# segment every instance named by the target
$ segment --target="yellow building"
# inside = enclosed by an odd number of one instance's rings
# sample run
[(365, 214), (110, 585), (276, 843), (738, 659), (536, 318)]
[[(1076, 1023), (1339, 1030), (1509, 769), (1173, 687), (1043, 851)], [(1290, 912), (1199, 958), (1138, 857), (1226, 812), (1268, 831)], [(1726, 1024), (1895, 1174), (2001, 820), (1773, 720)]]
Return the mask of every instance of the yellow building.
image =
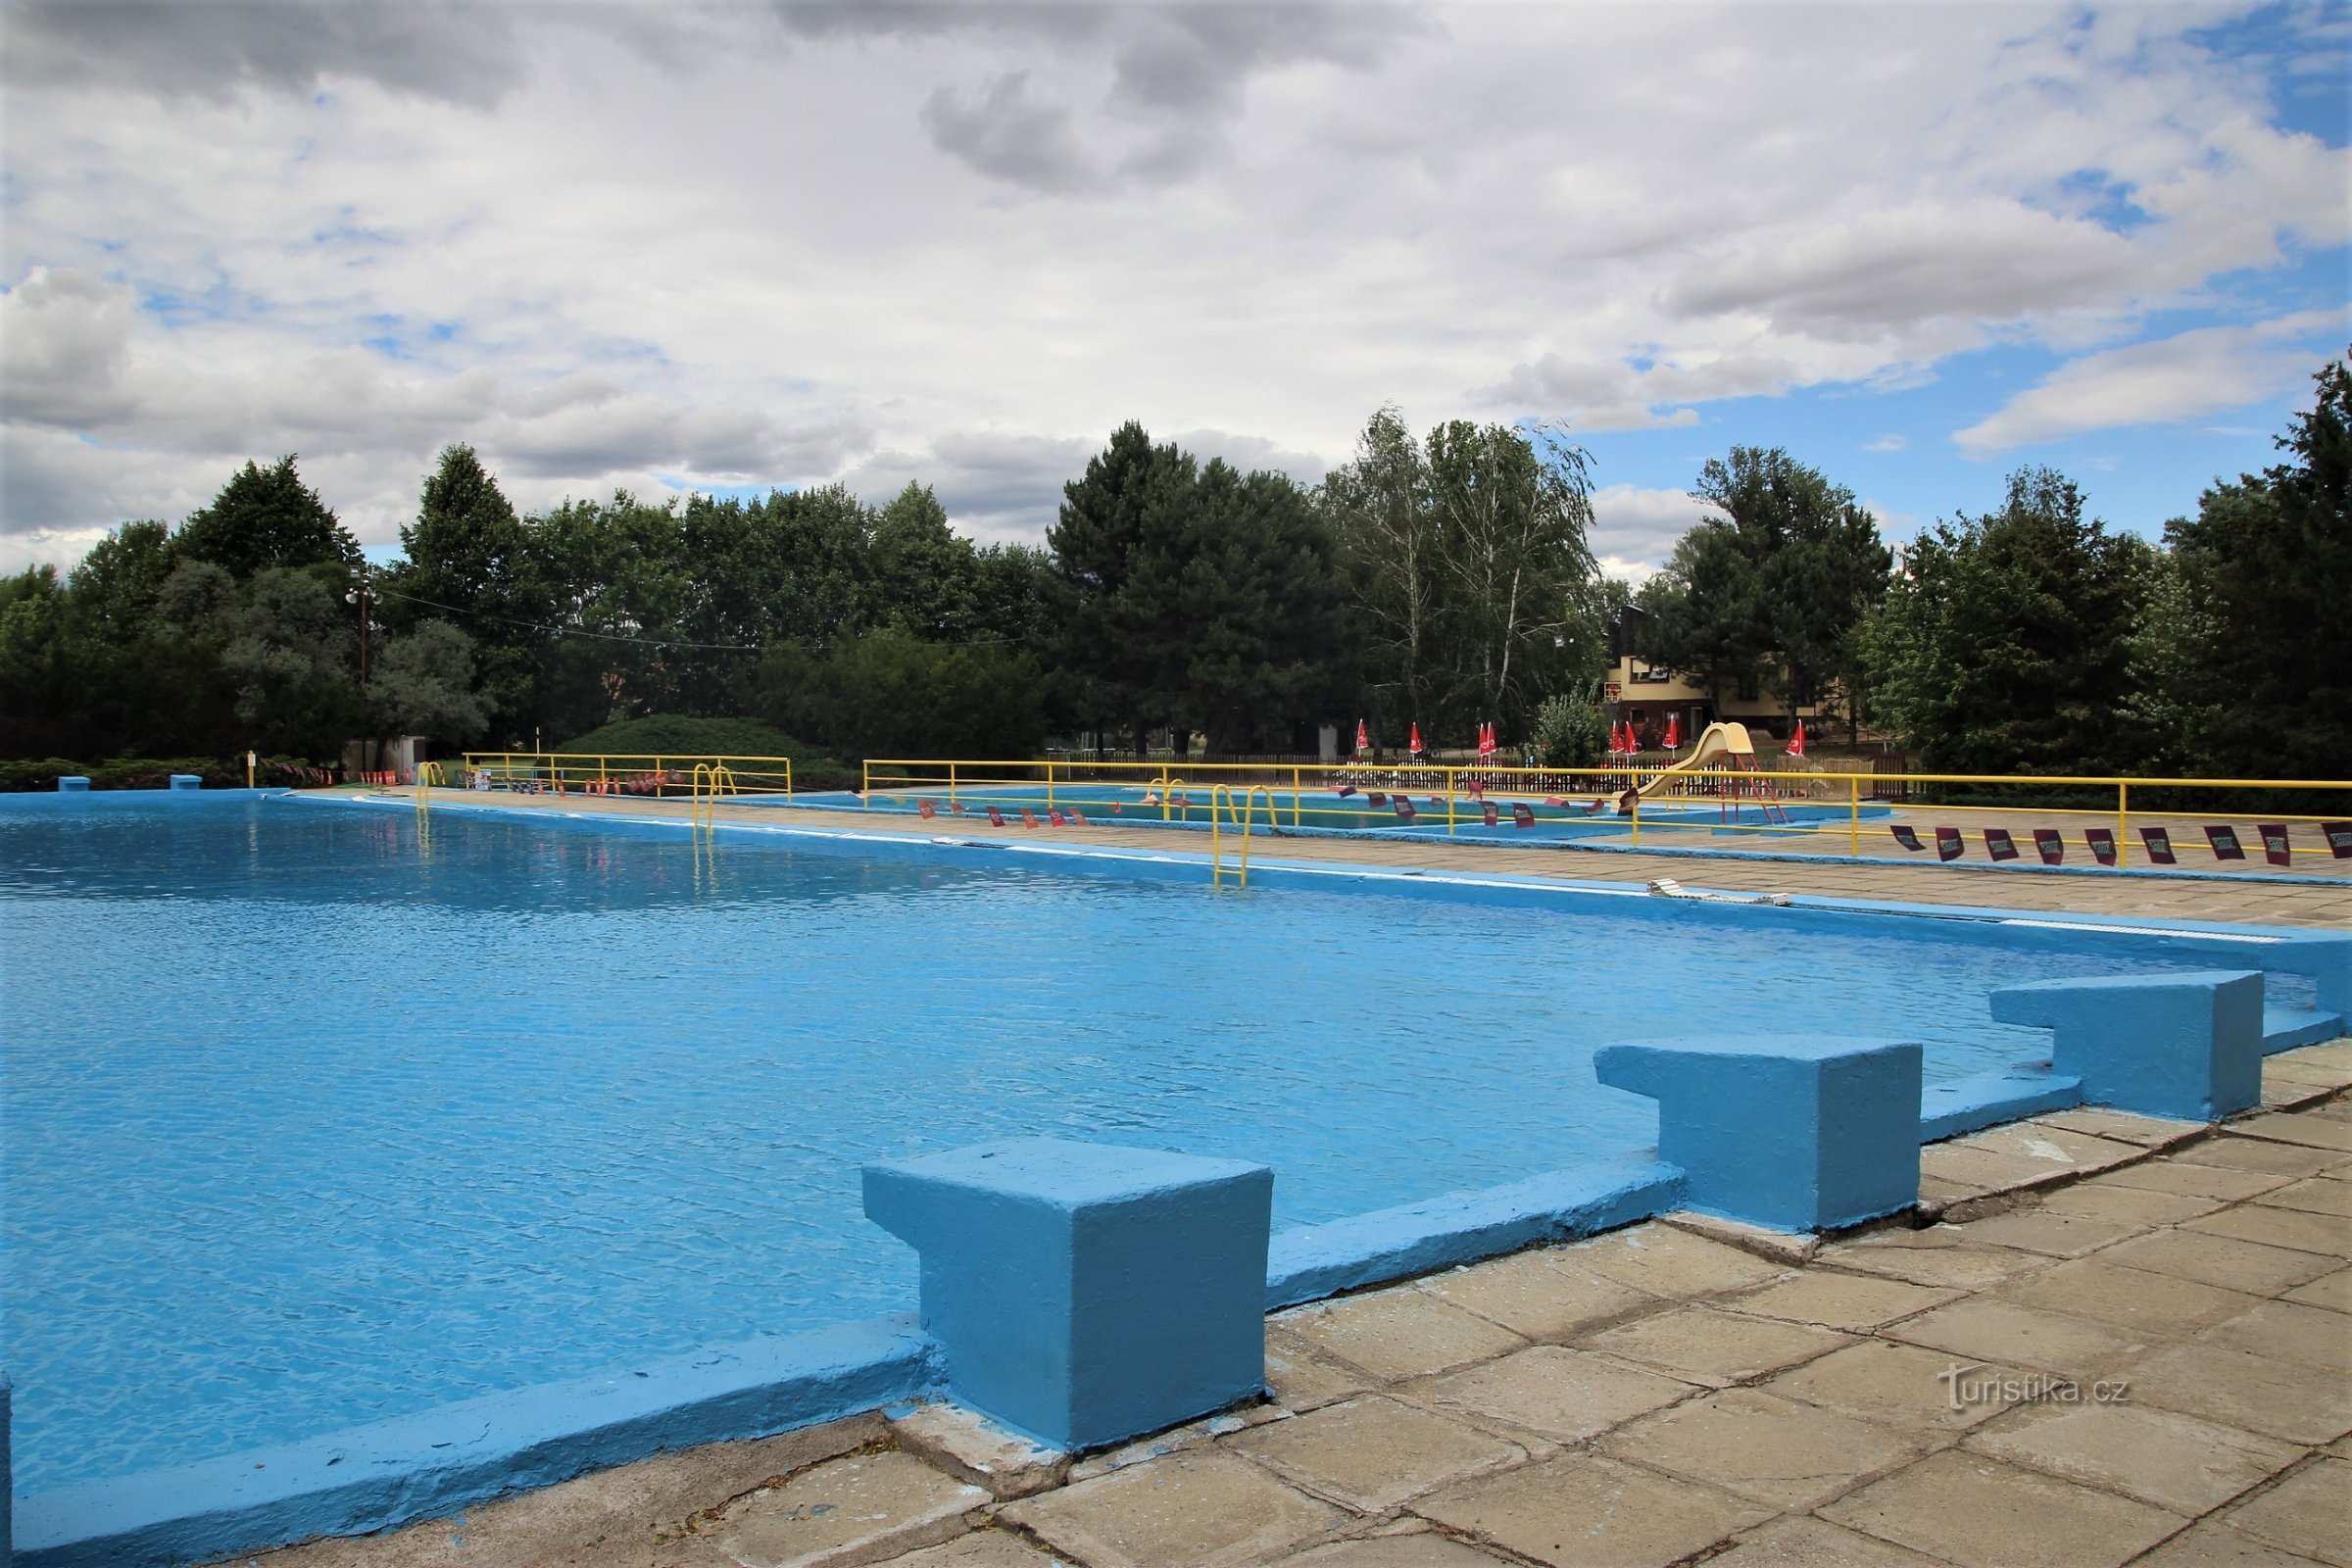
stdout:
[[(1642, 612), (1635, 609), (1611, 626), (1612, 665), (1604, 687), (1605, 706), (1611, 724), (1631, 723), (1645, 750), (1659, 747), (1671, 719), (1679, 719), (1679, 740), (1686, 745), (1712, 721), (1736, 721), (1760, 734), (1787, 741), (1792, 728), (1789, 706), (1775, 681), (1768, 677), (1746, 681), (1725, 680), (1710, 684), (1702, 677), (1651, 663), (1633, 651)], [(1814, 734), (1828, 716), (1844, 712), (1831, 693), (1809, 693), (1793, 710)]]

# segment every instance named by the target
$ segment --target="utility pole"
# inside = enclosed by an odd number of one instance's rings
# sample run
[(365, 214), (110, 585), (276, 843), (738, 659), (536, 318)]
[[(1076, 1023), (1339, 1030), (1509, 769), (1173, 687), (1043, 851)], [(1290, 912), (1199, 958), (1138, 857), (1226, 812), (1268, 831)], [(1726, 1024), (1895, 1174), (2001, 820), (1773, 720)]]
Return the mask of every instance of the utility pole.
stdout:
[(358, 606), (359, 625), (359, 683), (364, 687), (368, 681), (368, 672), (370, 609), (371, 592), (365, 564), (359, 568), (357, 587), (346, 594), (346, 603)]

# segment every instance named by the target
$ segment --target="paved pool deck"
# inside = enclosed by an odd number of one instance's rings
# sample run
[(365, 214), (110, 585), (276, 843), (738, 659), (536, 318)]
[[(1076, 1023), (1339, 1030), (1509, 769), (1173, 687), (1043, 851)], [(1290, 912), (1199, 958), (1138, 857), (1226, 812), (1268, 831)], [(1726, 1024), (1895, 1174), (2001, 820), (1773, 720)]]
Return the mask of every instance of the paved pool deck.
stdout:
[[(580, 1568), (1043, 1568), (1055, 1562), (1093, 1568), (1479, 1568), (1498, 1563), (1642, 1568), (1678, 1564), (2022, 1567), (2352, 1564), (2352, 1038), (2269, 1057), (2262, 1109), (2216, 1129), (2089, 1109), (2051, 1114), (1929, 1147), (1923, 1159), (1923, 1225), (1898, 1220), (1819, 1244), (1680, 1215), (1273, 1314), (1266, 1323), (1269, 1398), (1103, 1454), (1045, 1455), (939, 1406), (871, 1414), (776, 1438), (673, 1453), (378, 1537), (322, 1542), (239, 1561), (278, 1568), (576, 1565)], [(2326, 888), (1953, 872), (1936, 867), (1817, 865), (1289, 839), (1281, 856), (1799, 893), (2301, 925), (2352, 923), (2347, 894)], [(1194, 849), (1159, 830), (1093, 829), (1054, 836), (1126, 848)], [(722, 817), (844, 828), (844, 814), (723, 807)], [(548, 807), (646, 813), (654, 803), (568, 800)], [(930, 835), (938, 826), (895, 818), (870, 830)]]

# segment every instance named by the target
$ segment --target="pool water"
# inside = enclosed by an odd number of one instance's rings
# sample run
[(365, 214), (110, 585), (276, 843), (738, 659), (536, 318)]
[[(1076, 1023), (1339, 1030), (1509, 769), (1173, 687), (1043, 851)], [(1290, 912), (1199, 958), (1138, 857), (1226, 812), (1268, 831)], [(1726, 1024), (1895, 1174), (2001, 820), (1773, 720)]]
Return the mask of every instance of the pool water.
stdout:
[[(412, 811), (303, 801), (161, 797), (0, 802), (0, 1034), (5, 1040), (5, 1363), (16, 1376), (15, 1482), (22, 1493), (235, 1451), (657, 1355), (911, 1306), (914, 1254), (860, 1217), (860, 1161), (1036, 1133), (1254, 1158), (1276, 1167), (1276, 1227), (1321, 1221), (1633, 1152), (1655, 1139), (1652, 1103), (1594, 1084), (1589, 1057), (1601, 1043), (1691, 1032), (1822, 1030), (1926, 1041), (1932, 1079), (2032, 1056), (2048, 1037), (1987, 1020), (1991, 986), (2085, 970), (2084, 960), (2038, 949), (1989, 955), (1986, 936), (1939, 922), (1803, 914), (1727, 924), (1689, 905), (1597, 898), (1584, 910), (1417, 897), (1359, 882), (1222, 893), (1119, 867), (1042, 869), (984, 853), (744, 834), (698, 851), (686, 836), (436, 810), (424, 854)], [(2096, 971), (2158, 967), (2101, 956)]]

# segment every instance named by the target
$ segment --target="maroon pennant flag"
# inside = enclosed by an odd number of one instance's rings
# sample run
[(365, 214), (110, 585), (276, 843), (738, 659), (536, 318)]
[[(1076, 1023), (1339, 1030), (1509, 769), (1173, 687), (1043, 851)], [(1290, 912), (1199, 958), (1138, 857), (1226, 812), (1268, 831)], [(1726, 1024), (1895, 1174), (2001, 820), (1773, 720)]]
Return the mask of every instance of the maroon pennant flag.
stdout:
[(1902, 849), (1914, 853), (1924, 851), (1925, 847), (1914, 828), (1907, 825), (1891, 825), (1889, 829), (1891, 835)]
[(2062, 835), (2055, 829), (2034, 829), (2033, 835), (2034, 846), (2043, 863), (2053, 865), (2062, 864), (2064, 858), (2064, 841)]
[(2148, 855), (2152, 862), (2163, 865), (2177, 864), (2177, 857), (2169, 837), (2169, 830), (2159, 826), (2143, 826), (2140, 831)]
[(2204, 829), (2214, 853), (2218, 860), (2241, 860), (2245, 858), (2244, 852), (2231, 826), (2225, 824), (2208, 824)]
[(1938, 858), (1946, 861), (1958, 858), (1965, 853), (1965, 843), (1959, 829), (1955, 827), (1938, 827), (1935, 829)]
[(2102, 827), (2090, 827), (2085, 829), (2084, 837), (2088, 848), (2099, 864), (2112, 866), (2118, 862), (2116, 841), (2112, 830)]
[(2001, 828), (1988, 828), (1982, 831), (1989, 857), (1997, 862), (2018, 858), (2018, 851), (2009, 831)]
[(2268, 863), (2278, 866), (2292, 866), (2291, 852), (2287, 826), (2282, 823), (2259, 824), (2257, 828)]

